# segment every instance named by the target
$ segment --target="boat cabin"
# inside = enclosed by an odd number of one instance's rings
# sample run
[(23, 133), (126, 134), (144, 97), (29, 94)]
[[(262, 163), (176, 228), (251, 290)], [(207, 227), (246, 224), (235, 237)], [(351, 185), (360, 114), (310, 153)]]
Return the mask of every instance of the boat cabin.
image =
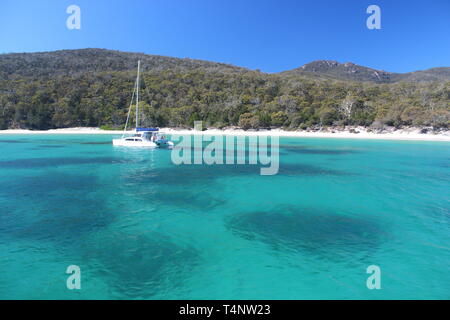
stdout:
[[(128, 138), (126, 138), (126, 140), (133, 141), (144, 141), (142, 140), (150, 141), (154, 142), (162, 140), (166, 140), (166, 138), (165, 133), (161, 132), (160, 133), (158, 128), (137, 128), (135, 133), (132, 137)], [(134, 140), (131, 139), (136, 139)]]

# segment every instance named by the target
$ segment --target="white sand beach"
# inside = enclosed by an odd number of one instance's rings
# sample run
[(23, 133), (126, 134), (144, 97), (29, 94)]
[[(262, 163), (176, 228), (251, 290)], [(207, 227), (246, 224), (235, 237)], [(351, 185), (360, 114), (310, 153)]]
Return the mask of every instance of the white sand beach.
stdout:
[[(446, 141), (450, 142), (450, 131), (446, 131), (438, 133), (420, 133), (420, 129), (413, 129), (395, 130), (384, 133), (376, 133), (367, 131), (367, 129), (362, 127), (355, 127), (347, 130), (337, 131), (287, 131), (279, 129), (252, 131), (247, 131), (240, 129), (210, 129), (203, 131), (198, 131), (185, 129), (163, 128), (159, 130), (171, 134), (192, 134), (215, 135), (230, 135), (243, 136), (241, 135), (254, 136), (256, 135), (263, 136), (298, 137), (309, 138), (330, 138), (353, 139), (371, 139), (394, 140), (432, 141)], [(101, 134), (122, 135), (123, 131), (105, 130), (99, 128), (83, 127), (72, 128), (54, 129), (44, 131), (38, 130), (13, 129), (5, 130), (0, 130), (0, 135), (13, 134)]]

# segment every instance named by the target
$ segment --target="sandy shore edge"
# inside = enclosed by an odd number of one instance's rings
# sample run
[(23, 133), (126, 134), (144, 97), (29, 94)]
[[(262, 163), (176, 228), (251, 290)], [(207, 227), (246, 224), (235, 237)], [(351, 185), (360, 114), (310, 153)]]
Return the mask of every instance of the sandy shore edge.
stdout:
[[(330, 138), (353, 139), (370, 139), (393, 140), (435, 141), (445, 141), (450, 142), (450, 132), (435, 134), (430, 133), (422, 134), (418, 132), (407, 132), (400, 130), (395, 131), (391, 133), (378, 133), (368, 132), (363, 129), (358, 129), (359, 133), (353, 133), (348, 131), (330, 132), (285, 131), (280, 129), (257, 131), (231, 130), (210, 129), (205, 131), (183, 130), (168, 128), (159, 129), (169, 134), (177, 134), (181, 135), (192, 134), (215, 135), (256, 136), (269, 136), (290, 137), (313, 138)], [(122, 135), (123, 131), (102, 130), (98, 128), (65, 128), (63, 129), (55, 129), (43, 131), (26, 130), (20, 129), (0, 130), (0, 135), (11, 134), (99, 134)]]

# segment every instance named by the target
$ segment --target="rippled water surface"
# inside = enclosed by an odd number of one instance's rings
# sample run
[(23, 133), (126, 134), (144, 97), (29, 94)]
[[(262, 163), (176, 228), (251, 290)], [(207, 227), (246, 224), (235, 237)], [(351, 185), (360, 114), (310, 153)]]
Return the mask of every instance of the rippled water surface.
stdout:
[[(276, 176), (259, 176), (259, 166), (241, 165), (174, 165), (171, 161), (171, 150), (161, 150), (113, 148), (110, 135), (0, 135), (0, 298), (37, 299), (391, 299), (450, 299), (450, 144), (443, 142), (404, 142), (281, 138), (280, 143), (280, 171)], [(80, 265), (82, 289), (70, 291), (66, 287), (66, 268), (70, 265)], [(379, 265), (382, 271), (381, 290), (368, 290), (366, 268), (370, 265)]]

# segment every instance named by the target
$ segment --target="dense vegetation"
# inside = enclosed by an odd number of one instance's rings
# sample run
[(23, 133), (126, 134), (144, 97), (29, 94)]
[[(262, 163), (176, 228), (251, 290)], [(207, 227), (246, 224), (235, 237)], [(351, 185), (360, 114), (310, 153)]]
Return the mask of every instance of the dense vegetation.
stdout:
[[(450, 124), (450, 80), (444, 78), (448, 68), (439, 69), (440, 81), (403, 81), (392, 83), (378, 83), (370, 81), (339, 81), (318, 75), (310, 76), (296, 72), (269, 74), (228, 65), (197, 60), (172, 58), (94, 49), (63, 51), (49, 53), (0, 55), (0, 129), (13, 128), (43, 129), (82, 126), (103, 126), (119, 128), (124, 124), (130, 101), (135, 78), (136, 60), (141, 59), (144, 67), (141, 84), (141, 124), (151, 126), (192, 126), (194, 120), (203, 120), (207, 126), (223, 127), (231, 125), (245, 128), (278, 127), (293, 129), (323, 126), (359, 125), (381, 127), (385, 125), (398, 126), (432, 126), (436, 128), (448, 128)], [(431, 70), (426, 75), (435, 74)]]

